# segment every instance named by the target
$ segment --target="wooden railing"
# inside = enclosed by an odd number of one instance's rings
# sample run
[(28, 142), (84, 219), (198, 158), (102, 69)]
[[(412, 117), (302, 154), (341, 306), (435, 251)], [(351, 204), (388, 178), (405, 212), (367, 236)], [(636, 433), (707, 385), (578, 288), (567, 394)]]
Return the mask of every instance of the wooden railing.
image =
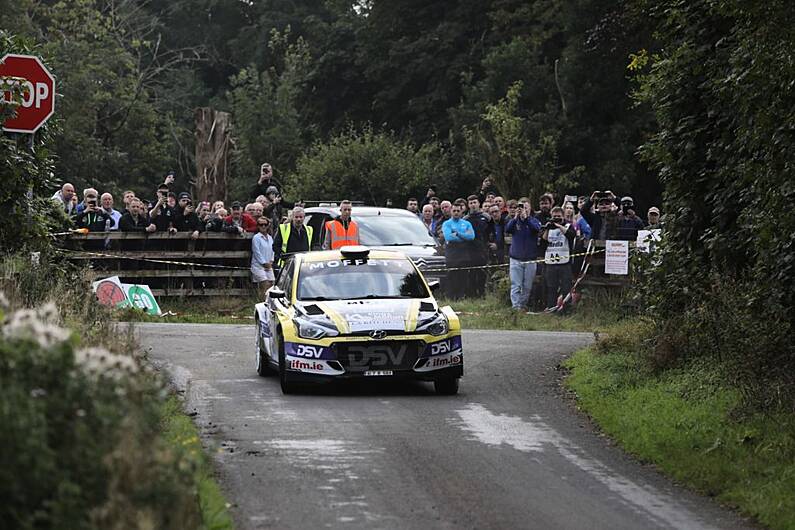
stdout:
[[(254, 293), (249, 271), (252, 234), (235, 235), (211, 232), (201, 233), (195, 241), (187, 231), (171, 235), (166, 233), (109, 232), (105, 233), (71, 234), (64, 239), (62, 246), (68, 260), (84, 263), (88, 261), (92, 267), (104, 276), (118, 275), (123, 283), (148, 284), (156, 296), (246, 296)], [(604, 251), (592, 255), (589, 272), (582, 285), (588, 287), (624, 288), (632, 282), (631, 276), (604, 275)], [(596, 250), (604, 250), (605, 241), (595, 241)], [(630, 242), (630, 249), (634, 248), (634, 242)]]
[(71, 234), (63, 240), (63, 247), (67, 259), (77, 262), (90, 262), (92, 268), (107, 276), (118, 275), (123, 283), (148, 284), (156, 296), (235, 296), (252, 294), (253, 290), (249, 271), (252, 234), (246, 233), (242, 235), (211, 232), (202, 233), (194, 240), (189, 232), (169, 233), (109, 232), (105, 233)]

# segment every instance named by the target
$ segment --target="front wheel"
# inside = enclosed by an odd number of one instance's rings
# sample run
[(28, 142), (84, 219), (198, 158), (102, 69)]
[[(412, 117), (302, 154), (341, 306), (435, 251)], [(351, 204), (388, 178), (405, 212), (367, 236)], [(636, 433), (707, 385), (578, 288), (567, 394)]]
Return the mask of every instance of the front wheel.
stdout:
[(434, 381), (434, 385), (436, 393), (440, 395), (454, 395), (458, 393), (459, 387), (459, 378), (455, 377), (450, 377), (448, 378), (438, 379)]
[(263, 352), (263, 348), (261, 330), (262, 323), (257, 318), (256, 329), (257, 336), (256, 341), (256, 370), (259, 376), (266, 377), (273, 374), (273, 370), (270, 365), (269, 360)]
[(278, 336), (276, 341), (278, 349), (279, 371), (280, 384), (283, 395), (290, 394), (294, 388), (294, 384), (289, 381), (286, 366), (286, 361), (284, 349), (284, 342), (281, 336)]

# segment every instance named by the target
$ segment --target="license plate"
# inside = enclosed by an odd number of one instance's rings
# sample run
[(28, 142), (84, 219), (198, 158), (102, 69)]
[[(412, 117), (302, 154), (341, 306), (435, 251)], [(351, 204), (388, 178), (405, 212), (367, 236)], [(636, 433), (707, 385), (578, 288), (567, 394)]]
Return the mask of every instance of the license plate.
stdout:
[(369, 370), (371, 371), (366, 371), (364, 372), (364, 376), (391, 376), (393, 375), (393, 371), (389, 370)]

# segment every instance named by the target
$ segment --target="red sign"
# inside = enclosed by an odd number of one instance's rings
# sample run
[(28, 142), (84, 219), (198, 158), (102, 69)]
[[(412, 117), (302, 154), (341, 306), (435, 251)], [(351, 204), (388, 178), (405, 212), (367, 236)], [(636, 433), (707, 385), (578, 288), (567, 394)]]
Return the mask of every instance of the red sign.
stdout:
[(54, 112), (55, 90), (54, 78), (37, 57), (12, 54), (6, 54), (0, 62), (0, 89), (3, 93), (2, 97), (7, 101), (12, 101), (10, 88), (21, 85), (22, 91), (21, 103), (17, 109), (16, 117), (5, 121), (3, 125), (3, 131), (22, 133), (33, 133), (51, 117)]

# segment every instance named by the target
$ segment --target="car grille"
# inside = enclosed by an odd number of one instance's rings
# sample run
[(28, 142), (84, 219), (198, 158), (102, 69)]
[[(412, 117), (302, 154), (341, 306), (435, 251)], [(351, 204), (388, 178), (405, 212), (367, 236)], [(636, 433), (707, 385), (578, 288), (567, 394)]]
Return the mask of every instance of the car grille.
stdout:
[(370, 370), (390, 370), (395, 371), (412, 369), (418, 358), (421, 345), (425, 346), (423, 341), (373, 341), (371, 342), (341, 343), (336, 345), (337, 353), (337, 359), (345, 370), (350, 373), (360, 373)]

